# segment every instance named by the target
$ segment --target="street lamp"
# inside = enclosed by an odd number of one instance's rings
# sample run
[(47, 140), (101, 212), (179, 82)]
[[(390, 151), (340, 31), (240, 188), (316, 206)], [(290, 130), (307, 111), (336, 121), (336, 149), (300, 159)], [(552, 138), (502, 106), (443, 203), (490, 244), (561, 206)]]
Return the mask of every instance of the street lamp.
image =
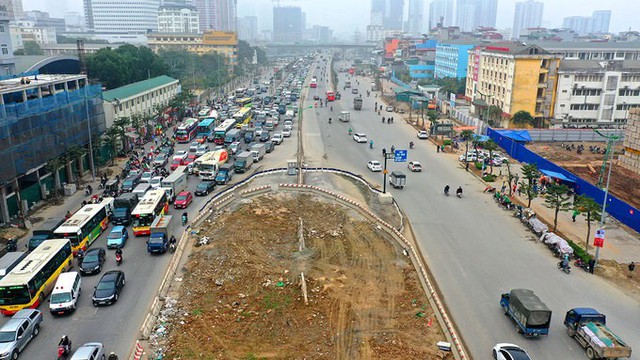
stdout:
[(394, 153), (392, 152), (387, 152), (386, 149), (383, 149), (384, 166), (383, 173), (383, 194), (386, 194), (386, 179), (388, 171), (387, 168), (387, 160), (392, 159), (394, 159)]

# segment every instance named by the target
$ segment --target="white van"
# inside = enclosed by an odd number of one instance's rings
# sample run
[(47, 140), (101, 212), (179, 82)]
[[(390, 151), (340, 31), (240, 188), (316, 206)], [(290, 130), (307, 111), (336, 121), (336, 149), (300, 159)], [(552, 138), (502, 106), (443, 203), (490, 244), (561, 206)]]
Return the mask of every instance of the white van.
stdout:
[(136, 187), (132, 192), (133, 194), (137, 194), (140, 199), (144, 197), (145, 193), (152, 188), (151, 184), (147, 183), (141, 183), (136, 186)]
[(78, 299), (81, 292), (81, 277), (78, 272), (73, 271), (71, 272), (65, 272), (60, 274), (57, 280), (54, 288), (51, 293), (49, 301), (51, 314), (55, 315), (59, 315), (75, 311)]

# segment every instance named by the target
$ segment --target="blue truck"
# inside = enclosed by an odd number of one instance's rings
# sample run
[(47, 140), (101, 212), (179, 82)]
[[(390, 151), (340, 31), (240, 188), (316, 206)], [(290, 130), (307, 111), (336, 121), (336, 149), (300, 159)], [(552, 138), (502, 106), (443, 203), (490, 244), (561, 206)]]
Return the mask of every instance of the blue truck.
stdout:
[(548, 335), (551, 319), (552, 311), (535, 295), (533, 291), (526, 289), (514, 289), (507, 293), (502, 293), (500, 301), (500, 305), (504, 311), (505, 315), (509, 316), (516, 324), (517, 331), (527, 337), (536, 337)]
[(573, 308), (566, 313), (564, 323), (567, 328), (567, 334), (575, 339), (584, 348), (589, 359), (606, 359), (631, 358), (631, 349), (623, 340), (607, 327), (605, 315), (592, 308)]
[(152, 254), (155, 253), (159, 253), (163, 254), (168, 250), (169, 246), (169, 225), (171, 221), (172, 217), (171, 215), (164, 215), (156, 218), (151, 225), (150, 230), (150, 236), (147, 242), (147, 251)]

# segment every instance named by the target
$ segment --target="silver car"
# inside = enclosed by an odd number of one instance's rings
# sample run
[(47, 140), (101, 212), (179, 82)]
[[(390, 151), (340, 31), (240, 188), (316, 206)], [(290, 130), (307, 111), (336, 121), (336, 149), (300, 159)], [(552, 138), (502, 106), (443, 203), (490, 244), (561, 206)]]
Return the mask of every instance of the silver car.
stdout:
[(104, 347), (102, 343), (94, 342), (90, 343), (86, 343), (77, 349), (73, 355), (70, 360), (105, 360)]
[(41, 311), (34, 309), (24, 309), (19, 311), (8, 321), (4, 325), (0, 330), (0, 360), (10, 359), (15, 360), (31, 340), (39, 334), (40, 323), (44, 320)]

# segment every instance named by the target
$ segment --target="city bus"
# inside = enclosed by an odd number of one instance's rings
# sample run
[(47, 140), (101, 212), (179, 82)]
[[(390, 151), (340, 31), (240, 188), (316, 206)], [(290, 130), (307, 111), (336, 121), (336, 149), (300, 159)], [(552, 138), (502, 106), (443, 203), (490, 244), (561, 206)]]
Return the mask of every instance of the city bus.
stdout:
[(178, 128), (176, 132), (176, 140), (180, 143), (187, 143), (191, 141), (197, 134), (198, 120), (193, 118), (187, 118)]
[(60, 273), (68, 271), (72, 266), (73, 253), (70, 239), (48, 239), (38, 246), (4, 277), (0, 281), (0, 312), (5, 315), (12, 315), (25, 308), (36, 308), (52, 290)]
[(326, 94), (326, 100), (329, 101), (334, 101), (335, 99), (335, 93), (332, 91), (327, 91)]
[(251, 107), (252, 105), (252, 98), (246, 97), (248, 98), (243, 98), (235, 100), (236, 104), (240, 106), (241, 107)]
[(132, 222), (133, 232), (135, 236), (146, 235), (150, 235), (150, 226), (157, 216), (164, 215), (168, 213), (169, 204), (166, 192), (162, 189), (157, 189), (155, 190), (151, 190), (146, 193), (132, 212)]
[(317, 79), (315, 76), (311, 79), (310, 83), (310, 87), (313, 88), (317, 88)]
[(225, 140), (226, 134), (229, 130), (233, 129), (236, 123), (236, 119), (228, 119), (215, 128), (213, 136), (213, 142), (218, 145), (223, 145)]
[(59, 227), (54, 232), (54, 238), (66, 238), (70, 240), (73, 250), (74, 256), (81, 249), (84, 251), (94, 242), (107, 227), (109, 222), (109, 210), (105, 202), (98, 204), (90, 204), (86, 205), (76, 212)]
[(205, 118), (205, 119), (201, 121), (198, 125), (197, 130), (197, 141), (201, 143), (204, 143), (211, 135), (215, 127), (215, 119), (211, 118)]
[(253, 114), (252, 108), (244, 107), (234, 114), (233, 117), (235, 121), (239, 128), (240, 127), (245, 124), (247, 124), (251, 121)]
[(244, 88), (239, 88), (235, 90), (235, 96), (236, 98), (240, 98), (244, 96), (246, 91), (246, 89)]

